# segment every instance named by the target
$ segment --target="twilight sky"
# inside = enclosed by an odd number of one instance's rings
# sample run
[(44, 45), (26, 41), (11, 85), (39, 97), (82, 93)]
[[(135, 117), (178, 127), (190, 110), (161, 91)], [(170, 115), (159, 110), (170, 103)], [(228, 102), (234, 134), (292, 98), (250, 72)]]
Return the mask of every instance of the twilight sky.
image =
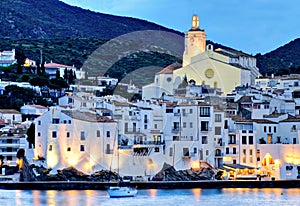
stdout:
[(300, 37), (300, 1), (292, 0), (228, 0), (226, 1), (220, 0), (123, 0), (60, 0), (66, 3), (99, 12), (123, 16), (135, 17), (149, 21), (183, 32), (187, 31), (190, 27), (192, 14), (198, 14), (200, 21), (200, 27), (206, 31), (208, 39), (216, 42), (250, 54), (262, 53), (263, 54), (273, 50), (287, 43), (296, 38)]

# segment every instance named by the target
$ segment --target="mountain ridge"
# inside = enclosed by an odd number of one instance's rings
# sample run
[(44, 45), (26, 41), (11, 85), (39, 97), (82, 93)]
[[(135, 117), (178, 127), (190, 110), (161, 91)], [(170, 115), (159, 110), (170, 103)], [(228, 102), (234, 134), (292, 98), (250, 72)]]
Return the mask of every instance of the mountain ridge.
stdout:
[(161, 30), (183, 35), (181, 32), (171, 29), (162, 26), (148, 21), (135, 18), (118, 16), (96, 12), (69, 5), (61, 1), (57, 0), (29, 1), (31, 0), (2, 0), (0, 4), (0, 22), (3, 28), (0, 33), (0, 37), (5, 38), (55, 38), (62, 37), (95, 38), (110, 39), (131, 32), (143, 30)]

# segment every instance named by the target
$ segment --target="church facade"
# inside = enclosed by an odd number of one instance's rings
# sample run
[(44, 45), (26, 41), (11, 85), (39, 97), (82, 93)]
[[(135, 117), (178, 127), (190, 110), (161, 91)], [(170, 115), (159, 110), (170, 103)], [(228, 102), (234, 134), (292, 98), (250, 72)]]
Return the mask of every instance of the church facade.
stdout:
[[(208, 85), (213, 88), (220, 88), (224, 95), (225, 94), (232, 92), (237, 86), (254, 84), (255, 78), (260, 76), (259, 70), (256, 66), (256, 59), (252, 56), (232, 49), (224, 48), (213, 49), (213, 45), (206, 45), (206, 32), (200, 28), (199, 18), (196, 14), (192, 18), (192, 26), (185, 36), (185, 50), (183, 56), (183, 60), (182, 67), (174, 70), (167, 69), (168, 81), (161, 77), (166, 75), (166, 67), (163, 71), (156, 74), (154, 83), (143, 87), (143, 99), (155, 98), (159, 98), (164, 94), (168, 94), (172, 95), (174, 90), (182, 83), (185, 78), (188, 81), (193, 80), (198, 85)], [(172, 80), (172, 85), (170, 81), (170, 80)]]

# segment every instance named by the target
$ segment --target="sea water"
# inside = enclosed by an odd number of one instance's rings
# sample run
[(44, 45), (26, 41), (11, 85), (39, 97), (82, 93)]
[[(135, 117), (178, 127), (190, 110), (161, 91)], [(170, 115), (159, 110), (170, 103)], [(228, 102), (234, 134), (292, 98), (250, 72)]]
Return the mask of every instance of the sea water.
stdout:
[(261, 206), (280, 205), (285, 205), (289, 206), (294, 205), (300, 205), (300, 189), (282, 189), (278, 188), (274, 189), (247, 189), (234, 188), (230, 189), (185, 189), (163, 190), (157, 189), (139, 190), (136, 197), (122, 198), (109, 198), (109, 197), (106, 191), (96, 190), (68, 190), (64, 191), (48, 190), (43, 191), (35, 190), (0, 190), (0, 206), (27, 206), (53, 205), (56, 206), (86, 206), (98, 205), (109, 206), (160, 206), (175, 206), (210, 205), (224, 206), (228, 205), (232, 206), (237, 205), (257, 205)]

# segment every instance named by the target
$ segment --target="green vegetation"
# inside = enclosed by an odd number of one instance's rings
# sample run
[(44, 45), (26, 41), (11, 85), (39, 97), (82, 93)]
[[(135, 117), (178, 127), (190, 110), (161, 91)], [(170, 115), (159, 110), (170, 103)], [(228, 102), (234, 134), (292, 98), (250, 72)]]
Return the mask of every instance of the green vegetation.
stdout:
[(271, 74), (273, 73), (278, 75), (294, 73), (300, 73), (300, 38), (294, 40), (283, 46), (282, 46), (275, 50), (263, 55), (259, 54), (256, 55), (257, 60), (257, 64), (262, 74)]
[[(40, 1), (22, 0), (2, 0), (0, 6), (0, 18), (1, 26), (0, 37), (11, 38), (37, 39), (38, 38), (62, 38), (66, 37), (79, 38), (93, 38), (110, 39), (131, 32), (143, 30), (156, 30), (167, 31), (179, 34), (181, 33), (147, 21), (128, 17), (122, 17), (105, 14), (94, 12), (65, 4), (64, 2), (57, 0), (44, 0)], [(22, 46), (26, 47), (28, 46), (25, 42)]]

